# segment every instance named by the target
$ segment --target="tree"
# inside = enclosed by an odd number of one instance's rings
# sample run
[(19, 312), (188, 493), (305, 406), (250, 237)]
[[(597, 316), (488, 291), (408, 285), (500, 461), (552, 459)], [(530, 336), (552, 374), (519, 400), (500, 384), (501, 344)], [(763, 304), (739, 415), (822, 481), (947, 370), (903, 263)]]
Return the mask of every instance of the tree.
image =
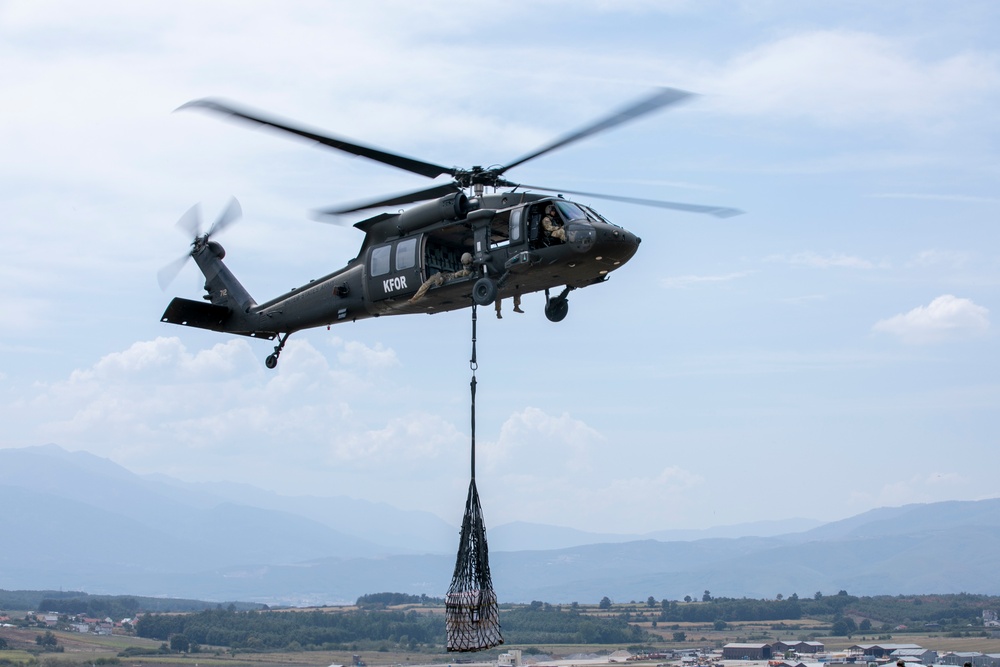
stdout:
[(703, 594), (702, 599), (703, 602), (708, 602), (712, 600), (712, 597), (709, 590), (706, 589)]
[(52, 632), (47, 630), (43, 635), (37, 635), (35, 639), (37, 645), (48, 648), (57, 646), (58, 642), (55, 636)]
[(599, 608), (603, 610), (611, 609), (612, 605), (612, 602), (609, 597), (605, 596), (599, 601)]
[(686, 595), (684, 598), (684, 602), (688, 603), (692, 602), (692, 598), (690, 595)]
[(835, 621), (830, 632), (834, 636), (850, 636), (857, 632), (857, 625), (853, 619), (849, 617), (845, 617)]
[(648, 607), (652, 608), (656, 607), (657, 604), (655, 599), (653, 595), (649, 596), (646, 603)]
[(170, 650), (176, 652), (184, 653), (188, 651), (190, 647), (190, 642), (186, 636), (178, 633), (171, 636), (170, 639)]
[(872, 622), (868, 618), (863, 619), (859, 625), (859, 630), (864, 633), (869, 633), (872, 629)]
[(672, 636), (674, 642), (686, 642), (686, 633), (682, 631), (674, 632)]
[(783, 594), (779, 593), (776, 596), (776, 600), (781, 601), (783, 598)]
[(823, 596), (822, 592), (818, 591), (814, 594), (814, 599), (817, 600), (819, 600), (823, 598)]

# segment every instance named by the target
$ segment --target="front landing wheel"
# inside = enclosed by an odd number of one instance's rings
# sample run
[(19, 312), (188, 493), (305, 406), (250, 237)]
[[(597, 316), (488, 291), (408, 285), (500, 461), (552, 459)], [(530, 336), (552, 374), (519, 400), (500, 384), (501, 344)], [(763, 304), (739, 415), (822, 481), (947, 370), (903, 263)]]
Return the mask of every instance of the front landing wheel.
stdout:
[(482, 277), (475, 282), (472, 289), (472, 296), (473, 300), (477, 305), (486, 306), (494, 303), (497, 296), (497, 285), (493, 280), (487, 277)]
[(568, 300), (564, 298), (555, 298), (547, 302), (544, 308), (544, 312), (547, 319), (552, 322), (560, 322), (567, 316), (569, 307)]

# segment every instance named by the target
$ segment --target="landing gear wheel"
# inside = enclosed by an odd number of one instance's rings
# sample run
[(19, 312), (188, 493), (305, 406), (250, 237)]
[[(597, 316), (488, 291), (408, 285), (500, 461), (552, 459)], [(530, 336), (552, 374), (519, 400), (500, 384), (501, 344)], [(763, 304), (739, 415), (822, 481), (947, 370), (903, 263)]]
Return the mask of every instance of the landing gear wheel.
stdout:
[(544, 309), (545, 315), (550, 322), (560, 322), (567, 316), (569, 307), (567, 296), (574, 288), (568, 285), (555, 297), (551, 297), (548, 289), (545, 290), (546, 302)]
[(552, 322), (560, 322), (567, 316), (569, 307), (568, 300), (564, 298), (556, 298), (549, 301), (544, 308), (544, 312), (547, 319)]
[(265, 364), (268, 369), (274, 369), (277, 365), (280, 354), (290, 334), (291, 333), (287, 333), (278, 337), (279, 342), (274, 348), (274, 352), (266, 357)]
[(472, 289), (472, 296), (473, 300), (477, 305), (486, 306), (494, 303), (497, 296), (497, 285), (493, 280), (487, 277), (482, 277), (475, 282)]

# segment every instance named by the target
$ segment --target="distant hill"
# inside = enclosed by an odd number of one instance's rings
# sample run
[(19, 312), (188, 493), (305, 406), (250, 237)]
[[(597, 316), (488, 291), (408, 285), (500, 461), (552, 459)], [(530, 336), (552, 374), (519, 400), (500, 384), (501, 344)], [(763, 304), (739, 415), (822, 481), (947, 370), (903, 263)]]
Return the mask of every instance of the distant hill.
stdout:
[(514, 522), (500, 525), (489, 530), (489, 539), (493, 549), (508, 551), (560, 549), (598, 543), (619, 543), (647, 539), (662, 541), (690, 541), (713, 538), (737, 538), (749, 536), (765, 537), (805, 531), (823, 525), (820, 521), (808, 519), (790, 519), (779, 521), (765, 521), (693, 530), (665, 530), (639, 535), (599, 533), (594, 533), (567, 528), (526, 522)]
[[(164, 476), (138, 476), (105, 459), (48, 445), (19, 449), (0, 449), (0, 533), (13, 548), (0, 549), (0, 589), (71, 589), (97, 594), (124, 594), (287, 604), (347, 603), (364, 594), (385, 591), (441, 596), (453, 571), (457, 529), (432, 515), (348, 498), (285, 497), (242, 485), (187, 484)], [(807, 519), (690, 531), (666, 531), (643, 536), (597, 534), (518, 522), (489, 529), (493, 582), (502, 601), (595, 602), (605, 595), (616, 601), (697, 597), (706, 589), (719, 596), (756, 598), (846, 590), (855, 595), (964, 592), (1000, 595), (1000, 572), (994, 555), (1000, 545), (1000, 498), (975, 502), (948, 502), (879, 509), (818, 527)]]

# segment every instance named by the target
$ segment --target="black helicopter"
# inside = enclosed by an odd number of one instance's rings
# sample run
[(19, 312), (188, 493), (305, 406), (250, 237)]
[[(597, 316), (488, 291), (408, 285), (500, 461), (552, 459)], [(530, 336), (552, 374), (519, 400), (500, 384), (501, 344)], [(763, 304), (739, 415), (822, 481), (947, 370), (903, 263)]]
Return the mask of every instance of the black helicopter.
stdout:
[(378, 214), (353, 225), (366, 234), (358, 255), (343, 268), (259, 305), (222, 262), (226, 251), (211, 237), (242, 215), (235, 198), (207, 232), (201, 232), (197, 205), (185, 214), (177, 224), (194, 237), (191, 251), (159, 272), (163, 289), (191, 256), (206, 277), (204, 302), (174, 297), (160, 319), (165, 322), (278, 341), (265, 366), (273, 369), (290, 334), (300, 330), (384, 315), (445, 312), (477, 304), (485, 307), (502, 299), (539, 291), (546, 292), (544, 312), (549, 321), (558, 322), (567, 316), (569, 291), (606, 281), (608, 274), (623, 265), (636, 253), (641, 239), (609, 221), (591, 207), (562, 198), (518, 189), (571, 194), (725, 217), (742, 213), (736, 209), (615, 196), (518, 184), (502, 177), (510, 169), (559, 148), (690, 97), (689, 92), (666, 88), (509, 163), (498, 167), (449, 168), (384, 151), (294, 125), (220, 101), (204, 98), (179, 107), (209, 110), (299, 136), (333, 148), (431, 178), (447, 175), (453, 180), (428, 188), (348, 206), (317, 211), (321, 216), (334, 216), (425, 201), (404, 211)]

